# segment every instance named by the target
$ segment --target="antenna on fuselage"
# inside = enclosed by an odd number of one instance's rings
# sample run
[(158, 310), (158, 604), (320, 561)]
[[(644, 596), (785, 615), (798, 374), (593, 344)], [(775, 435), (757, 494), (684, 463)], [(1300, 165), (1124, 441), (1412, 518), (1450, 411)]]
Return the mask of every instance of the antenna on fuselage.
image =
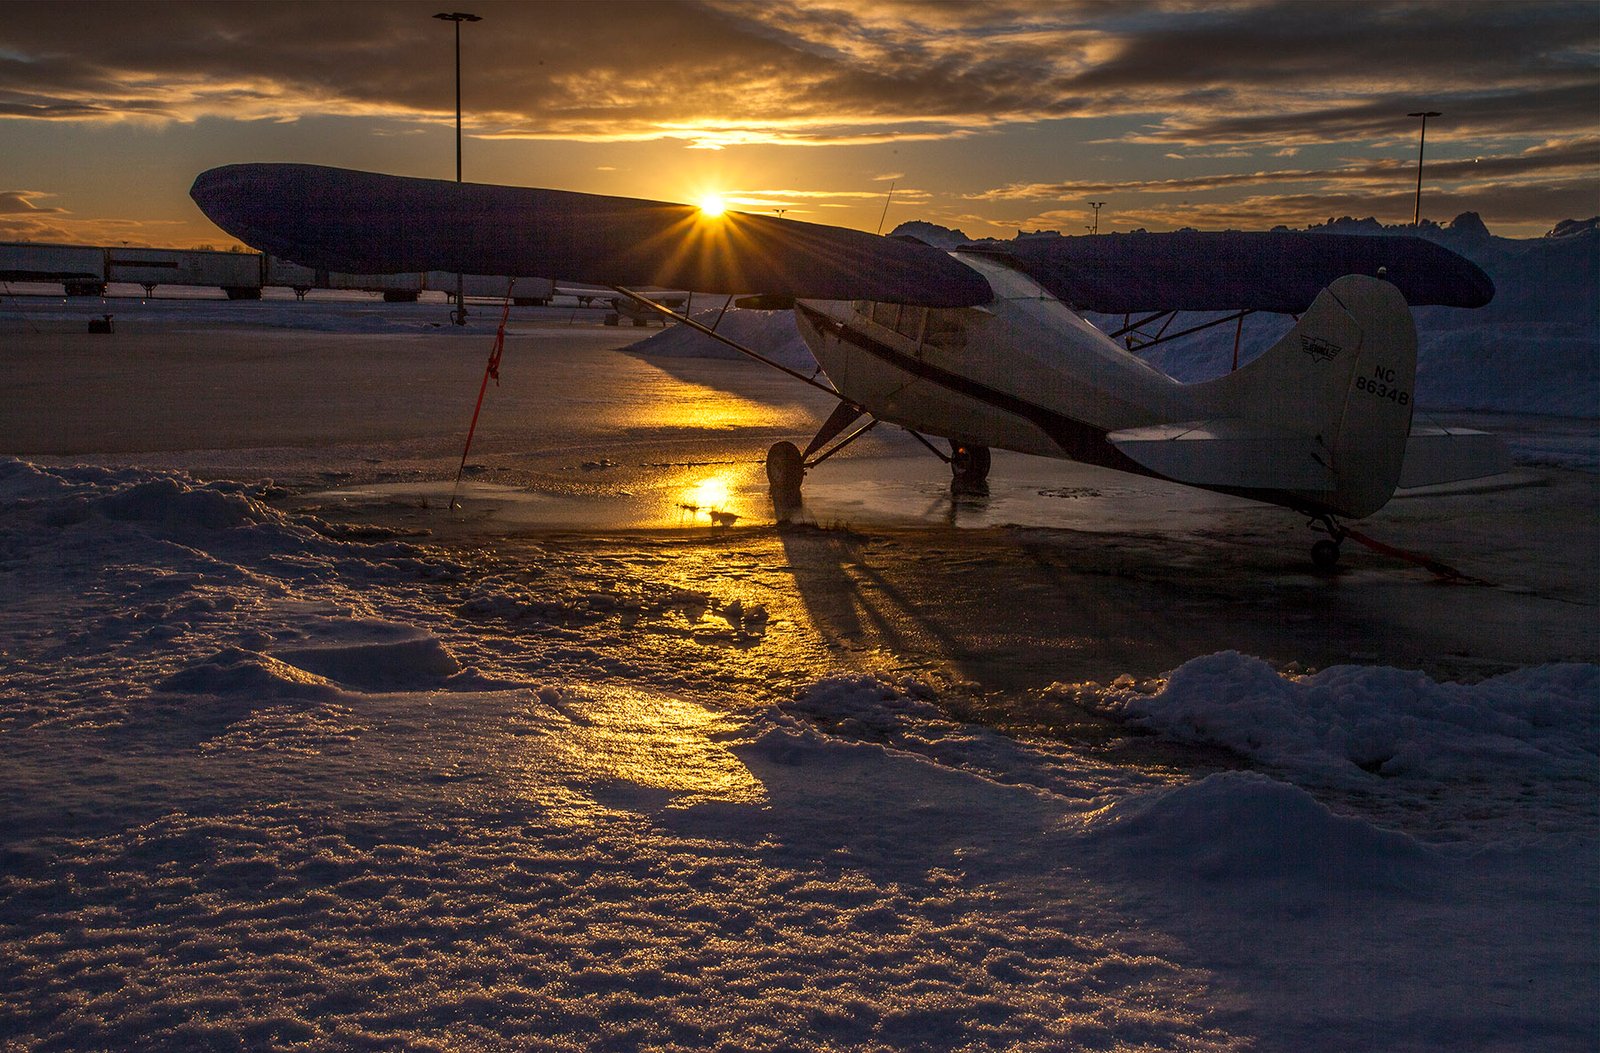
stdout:
[(894, 190), (895, 186), (895, 181), (891, 181), (885, 204), (882, 211), (877, 229), (875, 233), (881, 235), (881, 231)]

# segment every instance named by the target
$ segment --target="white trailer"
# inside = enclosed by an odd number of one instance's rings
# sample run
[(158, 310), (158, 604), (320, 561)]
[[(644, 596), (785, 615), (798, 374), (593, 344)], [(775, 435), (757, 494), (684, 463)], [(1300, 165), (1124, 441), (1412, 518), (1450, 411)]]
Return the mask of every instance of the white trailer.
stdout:
[(263, 284), (268, 286), (292, 288), (298, 298), (303, 298), (309, 290), (324, 286), (323, 275), (314, 269), (272, 256), (266, 255), (263, 264), (264, 273)]
[(259, 299), (263, 281), (263, 257), (256, 253), (121, 247), (106, 250), (106, 281), (138, 283), (144, 286), (148, 296), (159, 285), (214, 286), (223, 290), (230, 299)]
[(387, 301), (414, 301), (425, 286), (422, 276), (417, 274), (382, 275), (333, 272), (311, 268), (276, 257), (266, 256), (264, 260), (264, 285), (291, 288), (300, 298), (313, 289), (353, 290), (382, 293)]
[[(554, 294), (555, 285), (552, 279), (524, 276), (513, 279), (503, 276), (478, 275), (461, 275), (462, 292), (464, 296), (502, 300), (510, 289), (514, 303), (520, 306), (541, 306), (547, 304)], [(427, 289), (444, 292), (453, 298), (457, 289), (457, 274), (445, 271), (429, 271), (425, 276)]]
[(0, 243), (0, 281), (33, 282), (62, 282), (67, 295), (99, 295), (103, 292), (106, 279), (106, 250), (96, 247), (18, 242)]
[(336, 272), (317, 272), (321, 280), (316, 287), (321, 288), (381, 292), (385, 300), (391, 302), (414, 302), (425, 287), (424, 277), (421, 273), (377, 275)]
[[(230, 299), (259, 299), (264, 286), (289, 287), (301, 298), (311, 289), (351, 290), (381, 293), (386, 301), (414, 302), (423, 290), (443, 291), (453, 298), (457, 288), (457, 276), (450, 272), (394, 274), (362, 274), (322, 271), (256, 252), (81, 246), (0, 241), (0, 281), (61, 282), (68, 296), (103, 296), (108, 281), (142, 284), (148, 296), (160, 285), (213, 286), (223, 290)], [(517, 277), (512, 288), (514, 302), (521, 306), (548, 304), (556, 289), (550, 278)], [(461, 278), (465, 296), (496, 299), (505, 297), (511, 279), (503, 276), (466, 275)]]

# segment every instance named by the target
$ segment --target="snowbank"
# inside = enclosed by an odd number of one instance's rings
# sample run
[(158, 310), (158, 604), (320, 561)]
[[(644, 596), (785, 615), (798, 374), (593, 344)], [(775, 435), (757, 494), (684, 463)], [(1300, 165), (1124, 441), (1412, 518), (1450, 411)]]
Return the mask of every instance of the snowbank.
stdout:
[(1084, 839), (1116, 853), (1132, 865), (1181, 871), (1187, 879), (1208, 882), (1242, 899), (1261, 894), (1256, 884), (1294, 882), (1298, 896), (1314, 897), (1317, 889), (1416, 889), (1439, 872), (1439, 858), (1405, 833), (1381, 829), (1358, 818), (1336, 815), (1305, 791), (1258, 773), (1230, 772), (1211, 775), (1198, 781), (1125, 798), (1106, 808)]
[[(762, 311), (731, 308), (724, 314), (717, 307), (693, 313), (693, 319), (708, 327), (715, 326), (717, 332), (789, 368), (809, 371), (816, 368), (815, 360), (798, 332), (792, 311)], [(742, 359), (747, 357), (730, 347), (687, 326), (676, 324), (628, 348), (635, 353), (653, 357)]]
[(1600, 767), (1600, 667), (1580, 664), (1554, 665), (1521, 670), (1472, 684), (1438, 683), (1421, 673), (1382, 667), (1338, 666), (1301, 678), (1281, 676), (1264, 662), (1231, 651), (1195, 658), (1171, 673), (1164, 685), (1142, 685), (1121, 681), (1102, 692), (1058, 687), (1062, 691), (1134, 724), (1182, 741), (1217, 745), (1306, 781), (1368, 786), (1383, 778), (1593, 780)]

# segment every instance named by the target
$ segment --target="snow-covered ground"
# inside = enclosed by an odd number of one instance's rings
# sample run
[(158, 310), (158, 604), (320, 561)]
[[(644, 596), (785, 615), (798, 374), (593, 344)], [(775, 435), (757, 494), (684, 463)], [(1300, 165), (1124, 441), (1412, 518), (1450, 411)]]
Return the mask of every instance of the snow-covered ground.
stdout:
[[(8, 302), (0, 323), (15, 381), (0, 411), (0, 621), (0, 1045), (14, 1048), (1592, 1050), (1600, 1038), (1599, 667), (1592, 475), (1545, 471), (1543, 487), (1397, 503), (1388, 529), (1433, 542), (1470, 528), (1504, 549), (1469, 566), (1499, 586), (1438, 585), (1414, 568), (1359, 561), (1338, 580), (1315, 580), (1272, 554), (1277, 520), (1225, 504), (1212, 521), (1115, 533), (989, 525), (966, 531), (955, 507), (889, 526), (871, 507), (810, 526), (715, 526), (690, 509), (682, 527), (489, 528), (477, 506), (441, 508), (488, 335), (434, 330), (439, 305), (203, 305), (214, 317), (111, 301), (123, 324), (112, 338), (84, 336), (76, 306)], [(620, 385), (581, 374), (637, 334), (548, 311), (520, 314), (473, 462), (529, 499), (585, 508), (666, 488), (807, 415), (727, 364), (664, 359)], [(1073, 509), (1117, 496), (1065, 481), (1035, 495)], [(1284, 649), (1266, 661), (1235, 652), (1235, 624)], [(82, 401), (121, 390), (140, 400), (142, 414)], [(381, 485), (350, 505), (310, 490)], [(840, 471), (891, 463), (895, 450), (877, 447)], [(706, 430), (660, 403), (705, 405)]]

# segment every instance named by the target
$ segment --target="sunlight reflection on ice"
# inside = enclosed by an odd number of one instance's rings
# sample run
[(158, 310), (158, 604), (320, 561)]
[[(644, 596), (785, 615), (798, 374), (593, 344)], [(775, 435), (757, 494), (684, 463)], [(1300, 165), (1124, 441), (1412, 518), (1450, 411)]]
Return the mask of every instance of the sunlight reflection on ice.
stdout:
[(697, 519), (701, 517), (718, 526), (732, 526), (737, 520), (750, 518), (751, 510), (745, 507), (747, 502), (736, 500), (736, 493), (748, 488), (746, 479), (735, 477), (740, 474), (746, 475), (750, 472), (738, 473), (729, 471), (699, 480), (684, 490), (678, 508)]
[(685, 507), (715, 511), (721, 511), (728, 502), (730, 495), (730, 488), (726, 479), (719, 477), (709, 477), (698, 482), (685, 493)]
[(607, 802), (617, 795), (606, 792), (625, 784), (670, 796), (669, 807), (683, 807), (709, 801), (755, 804), (766, 803), (766, 789), (718, 737), (719, 733), (731, 731), (740, 725), (734, 719), (686, 700), (622, 688), (607, 688), (562, 701), (561, 710), (574, 721), (545, 739), (534, 755), (538, 764), (553, 750), (567, 777)]
[(673, 432), (690, 428), (700, 431), (722, 431), (736, 429), (762, 429), (772, 426), (775, 416), (773, 408), (737, 394), (672, 376), (651, 363), (646, 370), (639, 371), (628, 391), (622, 393), (624, 400), (618, 421), (622, 428), (636, 430), (655, 429)]

